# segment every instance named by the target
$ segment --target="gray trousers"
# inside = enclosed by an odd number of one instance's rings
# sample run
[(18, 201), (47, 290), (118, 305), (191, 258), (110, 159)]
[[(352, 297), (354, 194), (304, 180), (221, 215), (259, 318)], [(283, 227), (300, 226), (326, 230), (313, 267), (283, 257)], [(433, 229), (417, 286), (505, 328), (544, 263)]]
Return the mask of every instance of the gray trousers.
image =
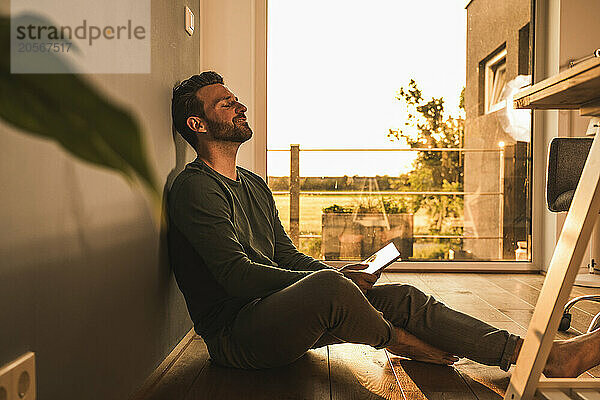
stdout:
[(320, 270), (279, 291), (251, 302), (243, 307), (231, 325), (224, 328), (220, 335), (205, 340), (212, 361), (220, 365), (246, 369), (259, 369), (276, 367), (288, 364), (299, 358), (309, 349), (345, 342), (367, 344), (379, 349), (386, 347), (392, 338), (392, 326), (399, 327), (428, 343), (444, 351), (488, 365), (495, 365), (508, 371), (519, 337), (493, 327), (477, 319), (451, 309), (412, 286), (400, 284), (377, 284), (364, 295), (353, 282), (335, 270)]

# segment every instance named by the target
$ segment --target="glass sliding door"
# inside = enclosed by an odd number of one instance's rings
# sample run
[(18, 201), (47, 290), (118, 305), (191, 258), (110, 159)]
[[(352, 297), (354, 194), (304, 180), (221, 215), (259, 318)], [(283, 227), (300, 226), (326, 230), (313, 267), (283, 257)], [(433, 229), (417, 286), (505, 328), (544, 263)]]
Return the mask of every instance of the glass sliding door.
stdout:
[(466, 6), (443, 0), (417, 2), (369, 2), (357, 8), (345, 2), (270, 2), (269, 7), (268, 69), (268, 182), (274, 194), (282, 223), (299, 249), (313, 257), (329, 261), (362, 260), (392, 240), (400, 250), (404, 261), (460, 265), (468, 263), (497, 266), (531, 262), (531, 117), (529, 111), (513, 110), (512, 94), (531, 83), (531, 0), (510, 0), (511, 5), (485, 0), (473, 0)]

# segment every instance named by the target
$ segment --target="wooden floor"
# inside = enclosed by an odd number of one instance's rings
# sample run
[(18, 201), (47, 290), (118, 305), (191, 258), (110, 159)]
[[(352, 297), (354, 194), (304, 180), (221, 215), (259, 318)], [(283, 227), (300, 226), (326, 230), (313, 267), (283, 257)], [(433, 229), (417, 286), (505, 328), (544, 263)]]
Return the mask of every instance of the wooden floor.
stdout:
[[(196, 335), (169, 365), (158, 382), (143, 396), (144, 400), (252, 399), (446, 399), (475, 400), (501, 399), (511, 376), (496, 367), (487, 367), (462, 358), (453, 368), (410, 361), (392, 356), (383, 350), (376, 350), (368, 346), (351, 344), (334, 345), (311, 351), (291, 365), (276, 370), (248, 371), (218, 367), (211, 363), (202, 339)], [(434, 296), (449, 306), (472, 315), (489, 323), (524, 336), (544, 279), (543, 275), (498, 274), (388, 273), (383, 275), (378, 283), (398, 282), (411, 284)], [(585, 332), (593, 316), (600, 311), (600, 303), (582, 302), (573, 312), (572, 328), (568, 334), (559, 334), (562, 339)], [(600, 294), (600, 290), (574, 287), (572, 297), (587, 294)], [(600, 376), (600, 368), (596, 368), (586, 376)]]

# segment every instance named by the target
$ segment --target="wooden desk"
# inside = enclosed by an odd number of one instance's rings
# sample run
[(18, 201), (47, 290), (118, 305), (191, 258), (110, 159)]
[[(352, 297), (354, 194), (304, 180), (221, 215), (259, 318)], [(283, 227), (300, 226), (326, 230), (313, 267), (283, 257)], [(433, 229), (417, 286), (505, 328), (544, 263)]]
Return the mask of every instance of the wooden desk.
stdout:
[(552, 77), (538, 83), (518, 93), (513, 99), (515, 108), (523, 108), (543, 110), (554, 109), (579, 109), (582, 116), (600, 116), (600, 58), (594, 58), (581, 63)]
[[(600, 380), (588, 380), (576, 383), (574, 379), (540, 379), (544, 367), (560, 322), (563, 310), (571, 290), (590, 237), (593, 226), (600, 210), (600, 135), (596, 135), (593, 142), (570, 208), (553, 255), (525, 340), (504, 399), (509, 400), (531, 400), (537, 388), (546, 398), (559, 399), (568, 399), (574, 392), (584, 389), (600, 390)], [(582, 116), (600, 116), (600, 58), (588, 60), (519, 92), (514, 98), (515, 108), (527, 108), (537, 110), (564, 109), (579, 109)], [(595, 397), (584, 398), (600, 398), (600, 392), (594, 392)]]

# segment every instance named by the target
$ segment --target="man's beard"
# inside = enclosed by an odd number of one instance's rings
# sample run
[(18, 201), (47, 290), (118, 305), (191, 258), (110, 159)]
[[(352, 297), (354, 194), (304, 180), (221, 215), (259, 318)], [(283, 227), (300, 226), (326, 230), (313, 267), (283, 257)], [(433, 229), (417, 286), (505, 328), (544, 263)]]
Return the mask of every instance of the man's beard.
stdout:
[(248, 140), (252, 137), (253, 133), (252, 129), (249, 126), (245, 120), (242, 124), (241, 122), (226, 123), (217, 121), (207, 120), (207, 125), (208, 131), (215, 140), (234, 142), (242, 143)]

